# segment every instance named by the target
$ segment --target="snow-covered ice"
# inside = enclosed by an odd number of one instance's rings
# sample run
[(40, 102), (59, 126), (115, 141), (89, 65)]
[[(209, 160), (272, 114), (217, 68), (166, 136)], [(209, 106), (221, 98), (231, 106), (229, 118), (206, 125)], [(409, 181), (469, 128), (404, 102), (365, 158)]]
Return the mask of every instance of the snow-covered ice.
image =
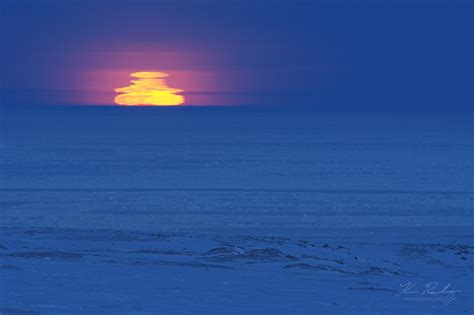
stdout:
[(0, 314), (380, 314), (470, 314), (474, 311), (473, 174), (474, 146), (472, 117), (460, 114), (328, 113), (255, 110), (251, 109), (63, 108), (1, 110), (0, 233)]

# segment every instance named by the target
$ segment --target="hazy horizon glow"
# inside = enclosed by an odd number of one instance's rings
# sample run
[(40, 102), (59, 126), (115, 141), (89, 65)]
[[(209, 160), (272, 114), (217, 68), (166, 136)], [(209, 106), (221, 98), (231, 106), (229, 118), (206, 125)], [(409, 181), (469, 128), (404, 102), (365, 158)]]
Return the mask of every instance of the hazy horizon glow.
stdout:
[[(10, 105), (117, 105), (114, 101), (117, 88), (142, 89), (143, 80), (160, 78), (131, 78), (141, 83), (130, 85), (129, 75), (137, 71), (162, 71), (171, 75), (165, 79), (169, 86), (184, 90), (185, 104), (195, 106), (256, 106), (294, 108), (308, 108), (318, 111), (472, 111), (472, 74), (474, 45), (472, 39), (472, 1), (300, 1), (282, 0), (269, 7), (264, 1), (190, 1), (115, 1), (112, 7), (108, 1), (87, 0), (75, 1), (6, 0), (1, 2), (0, 21), (4, 45), (0, 51), (2, 67), (1, 102)], [(127, 91), (120, 97), (122, 105), (170, 105), (180, 101), (180, 93), (134, 91), (133, 100)], [(153, 104), (157, 96), (167, 96), (165, 104)], [(141, 104), (136, 104), (138, 94)]]
[(122, 93), (115, 97), (114, 102), (119, 105), (134, 106), (174, 106), (184, 104), (185, 100), (184, 96), (179, 94), (183, 92), (183, 89), (170, 88), (165, 81), (165, 78), (169, 76), (169, 74), (164, 72), (147, 72), (135, 72), (129, 75), (132, 77), (137, 78), (137, 80), (131, 80), (131, 84), (129, 86), (121, 88), (116, 88), (115, 92)]

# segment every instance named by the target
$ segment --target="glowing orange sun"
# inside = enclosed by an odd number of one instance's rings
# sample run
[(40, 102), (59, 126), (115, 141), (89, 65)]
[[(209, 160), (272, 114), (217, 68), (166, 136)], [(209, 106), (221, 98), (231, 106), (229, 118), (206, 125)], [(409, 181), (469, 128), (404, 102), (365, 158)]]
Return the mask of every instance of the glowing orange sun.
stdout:
[(115, 89), (115, 91), (122, 94), (117, 95), (114, 100), (116, 104), (120, 105), (135, 106), (149, 105), (154, 106), (171, 106), (184, 104), (185, 99), (183, 95), (177, 94), (183, 92), (183, 90), (169, 87), (166, 83), (164, 78), (168, 77), (169, 73), (159, 72), (133, 72), (130, 76), (138, 79), (132, 80), (130, 86)]

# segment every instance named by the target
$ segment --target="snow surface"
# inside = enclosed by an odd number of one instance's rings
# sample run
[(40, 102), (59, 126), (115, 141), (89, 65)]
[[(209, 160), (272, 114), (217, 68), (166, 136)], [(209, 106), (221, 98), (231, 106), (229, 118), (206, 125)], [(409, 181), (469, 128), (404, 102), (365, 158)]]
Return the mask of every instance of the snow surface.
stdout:
[[(473, 174), (474, 146), (472, 117), (463, 114), (321, 113), (298, 111), (265, 111), (252, 109), (69, 108), (3, 109), (1, 113), (0, 232), (0, 314), (375, 314), (470, 314), (474, 313)], [(402, 291), (409, 282), (414, 286)]]

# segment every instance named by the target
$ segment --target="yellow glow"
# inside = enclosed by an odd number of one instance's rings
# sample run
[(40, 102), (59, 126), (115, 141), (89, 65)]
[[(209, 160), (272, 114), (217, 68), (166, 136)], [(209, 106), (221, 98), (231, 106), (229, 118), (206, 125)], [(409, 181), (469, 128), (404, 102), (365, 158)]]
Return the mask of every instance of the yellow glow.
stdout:
[(132, 106), (148, 105), (157, 106), (171, 106), (184, 104), (184, 96), (177, 94), (183, 92), (183, 90), (168, 87), (164, 79), (170, 75), (163, 72), (133, 72), (130, 76), (138, 79), (136, 80), (131, 80), (131, 84), (129, 86), (115, 89), (115, 91), (122, 94), (117, 95), (114, 100), (116, 104)]

